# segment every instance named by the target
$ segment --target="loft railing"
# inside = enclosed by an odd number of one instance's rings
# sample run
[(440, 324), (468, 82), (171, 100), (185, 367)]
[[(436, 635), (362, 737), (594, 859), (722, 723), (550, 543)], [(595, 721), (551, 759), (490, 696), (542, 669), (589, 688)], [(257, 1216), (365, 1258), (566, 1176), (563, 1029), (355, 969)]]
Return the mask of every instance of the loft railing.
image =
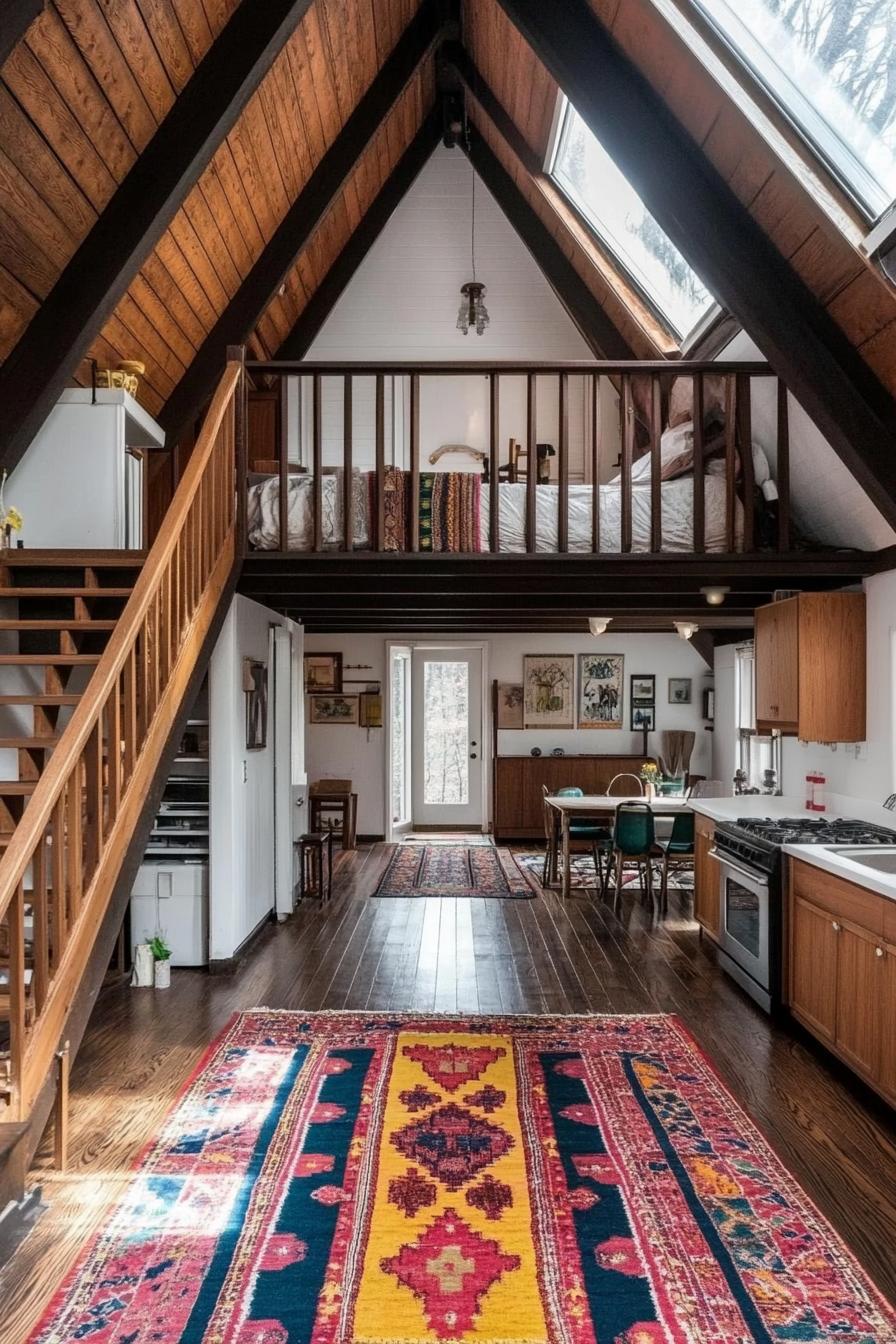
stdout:
[[(247, 533), (247, 548), (286, 552), (421, 550), (421, 481), (437, 443), (421, 443), (422, 402), (448, 380), (475, 375), (488, 381), (480, 447), (483, 492), (481, 544), (451, 548), (497, 552), (510, 547), (504, 532), (502, 490), (515, 485), (517, 509), (524, 503), (525, 551), (705, 551), (707, 521), (711, 521), (716, 551), (790, 550), (788, 393), (767, 364), (690, 361), (528, 363), (432, 362), (428, 363), (270, 362), (246, 364), (250, 384), (246, 483), (240, 494), (240, 508), (251, 513), (252, 487), (277, 482), (266, 498), (274, 521), (260, 544)], [(690, 390), (693, 432), (689, 534), (683, 542), (681, 520), (674, 538), (664, 526), (663, 432), (667, 425), (670, 391), (674, 382)], [(774, 468), (778, 500), (758, 524), (753, 455), (754, 409), (758, 404)], [(406, 521), (400, 537), (387, 524), (387, 503), (397, 469), (406, 492)], [(550, 402), (552, 463), (549, 480), (538, 480), (539, 429), (545, 438), (545, 401)], [(359, 402), (363, 391), (366, 420), (360, 427), (367, 441), (363, 521), (358, 516)], [(511, 379), (519, 439), (501, 433), (503, 396)], [(583, 484), (571, 485), (571, 399), (574, 389), (577, 422), (576, 467)], [(402, 442), (387, 427), (387, 401), (393, 410), (402, 397)], [(305, 522), (298, 537), (290, 511), (301, 487)], [(609, 439), (618, 455), (616, 481), (605, 481)], [(712, 442), (704, 418), (711, 404), (718, 414)], [(546, 543), (545, 485), (551, 486), (549, 539)], [(340, 516), (338, 537), (326, 531), (335, 509)], [(608, 423), (607, 405), (618, 401), (618, 421)], [(634, 471), (639, 459), (650, 456), (650, 472)], [(614, 521), (612, 538), (601, 518), (610, 511)], [(325, 479), (336, 477), (325, 508)], [(716, 480), (707, 486), (710, 455)], [(682, 485), (676, 493), (677, 508), (682, 506)], [(714, 510), (707, 518), (708, 488)], [(584, 537), (582, 517), (591, 520)], [(361, 522), (367, 535), (360, 546)]]
[[(142, 808), (219, 601), (238, 555), (235, 449), (242, 388), (242, 362), (231, 359), (218, 386), (202, 430), (158, 536), (99, 663), (23, 813), (0, 865), (0, 920), (6, 925), (9, 953), (9, 1044), (4, 1121), (25, 1120), (50, 1072), (64, 1026)], [(30, 911), (31, 937), (26, 966), (26, 906)]]

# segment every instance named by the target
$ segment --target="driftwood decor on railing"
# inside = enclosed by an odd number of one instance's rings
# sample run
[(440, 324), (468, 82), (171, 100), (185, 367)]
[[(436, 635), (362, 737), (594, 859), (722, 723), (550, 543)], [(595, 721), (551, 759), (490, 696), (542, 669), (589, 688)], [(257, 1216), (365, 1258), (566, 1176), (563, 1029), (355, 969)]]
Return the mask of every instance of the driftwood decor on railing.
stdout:
[[(765, 363), (670, 362), (581, 363), (247, 363), (247, 372), (257, 391), (250, 394), (247, 464), (252, 472), (240, 496), (251, 550), (290, 551), (633, 552), (749, 552), (790, 547), (787, 393)], [(270, 401), (279, 385), (278, 432), (253, 442), (254, 395)], [(450, 470), (452, 444), (427, 441), (441, 424), (450, 440), (466, 413), (478, 427), (479, 443), (454, 444), (456, 469)], [(757, 406), (776, 481), (759, 494), (753, 458), (769, 471), (765, 450), (753, 441)], [(453, 391), (459, 378), (484, 380), (484, 395), (470, 385)], [(469, 460), (472, 446), (480, 459), (472, 469)]]
[[(2, 1120), (25, 1120), (52, 1067), (64, 1025), (147, 794), (207, 632), (238, 555), (235, 457), (243, 365), (232, 359), (218, 387), (203, 428), (158, 537), (98, 665), (22, 815), (0, 865), (0, 918), (6, 927), (9, 951), (9, 1045), (8, 1106)], [(26, 906), (31, 918), (30, 965), (26, 966)]]

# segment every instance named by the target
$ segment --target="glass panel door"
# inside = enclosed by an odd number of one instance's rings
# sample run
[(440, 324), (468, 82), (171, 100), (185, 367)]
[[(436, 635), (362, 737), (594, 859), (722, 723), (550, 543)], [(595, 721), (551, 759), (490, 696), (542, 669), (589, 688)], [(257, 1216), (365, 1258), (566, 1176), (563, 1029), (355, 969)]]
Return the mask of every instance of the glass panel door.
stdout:
[(390, 835), (410, 829), (411, 823), (411, 648), (391, 647), (390, 652), (390, 671), (389, 680), (390, 712), (389, 803)]
[(413, 660), (413, 820), (415, 826), (482, 826), (481, 652), (477, 649), (414, 649)]

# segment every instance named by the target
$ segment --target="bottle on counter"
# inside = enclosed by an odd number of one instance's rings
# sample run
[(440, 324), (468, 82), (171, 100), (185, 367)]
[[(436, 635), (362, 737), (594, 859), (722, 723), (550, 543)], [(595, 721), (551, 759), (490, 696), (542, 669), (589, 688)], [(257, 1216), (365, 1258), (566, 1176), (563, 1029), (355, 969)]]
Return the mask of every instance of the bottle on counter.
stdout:
[(811, 791), (811, 796), (807, 796), (807, 808), (814, 812), (824, 812), (826, 808), (825, 790), (826, 786), (826, 777), (823, 772), (816, 770), (807, 775), (807, 784)]

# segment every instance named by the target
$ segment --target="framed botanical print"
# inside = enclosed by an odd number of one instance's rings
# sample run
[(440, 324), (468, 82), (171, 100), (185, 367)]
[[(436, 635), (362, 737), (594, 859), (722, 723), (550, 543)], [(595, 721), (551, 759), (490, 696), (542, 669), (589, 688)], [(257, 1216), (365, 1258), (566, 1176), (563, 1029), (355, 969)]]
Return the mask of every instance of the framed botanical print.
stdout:
[(309, 697), (309, 720), (311, 724), (340, 724), (354, 726), (359, 725), (359, 695), (332, 695), (316, 694)]
[(578, 728), (621, 729), (623, 725), (624, 704), (623, 655), (598, 653), (579, 654), (578, 679)]
[(498, 730), (507, 729), (522, 729), (524, 725), (523, 706), (523, 684), (506, 683), (498, 682), (496, 687), (497, 695), (497, 726)]
[(630, 692), (632, 704), (651, 705), (655, 704), (655, 675), (642, 675), (632, 674)]
[(342, 692), (342, 653), (304, 653), (304, 673), (305, 689), (307, 693)]
[(681, 678), (668, 678), (668, 699), (670, 704), (683, 705), (690, 705), (692, 694), (692, 678), (679, 677)]
[(523, 693), (524, 728), (529, 729), (542, 728), (569, 729), (574, 728), (574, 686), (575, 664), (574, 655), (537, 654), (524, 656)]

